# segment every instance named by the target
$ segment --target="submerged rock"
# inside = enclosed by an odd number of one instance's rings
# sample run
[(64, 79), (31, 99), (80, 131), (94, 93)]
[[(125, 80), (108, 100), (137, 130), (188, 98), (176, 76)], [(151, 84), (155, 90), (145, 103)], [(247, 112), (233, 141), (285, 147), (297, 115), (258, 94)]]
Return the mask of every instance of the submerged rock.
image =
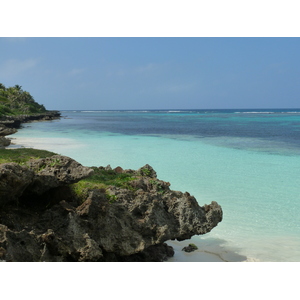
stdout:
[(198, 249), (198, 247), (194, 244), (189, 244), (189, 245), (183, 248), (182, 251), (188, 252), (192, 252)]
[[(6, 183), (1, 185), (0, 194), (1, 199), (6, 199), (5, 204), (0, 211), (0, 260), (14, 261), (162, 261), (175, 254), (172, 248), (164, 242), (176, 239), (180, 241), (196, 235), (204, 234), (212, 230), (222, 219), (222, 208), (215, 202), (200, 208), (195, 198), (188, 193), (170, 190), (170, 184), (156, 178), (156, 172), (148, 165), (136, 171), (128, 170), (133, 177), (127, 183), (127, 188), (110, 186), (105, 189), (91, 188), (84, 202), (80, 203), (71, 189), (66, 186), (62, 192), (62, 187), (92, 174), (92, 170), (81, 165), (69, 158), (58, 156), (53, 156), (49, 158), (31, 161), (24, 167), (8, 164), (0, 165)], [(43, 206), (29, 205), (31, 195), (35, 195), (35, 199), (42, 202), (51, 197), (55, 198), (53, 202)], [(110, 168), (107, 172), (121, 174), (128, 171), (120, 168), (114, 171)], [(20, 199), (20, 207), (9, 201), (16, 198)]]

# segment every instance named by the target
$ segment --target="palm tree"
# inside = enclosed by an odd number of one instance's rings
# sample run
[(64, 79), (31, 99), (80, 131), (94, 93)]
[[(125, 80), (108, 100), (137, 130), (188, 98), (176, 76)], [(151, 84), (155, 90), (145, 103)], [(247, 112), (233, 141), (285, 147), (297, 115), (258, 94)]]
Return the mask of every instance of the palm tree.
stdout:
[(22, 90), (22, 86), (21, 86), (17, 84), (14, 86), (15, 89), (21, 92)]

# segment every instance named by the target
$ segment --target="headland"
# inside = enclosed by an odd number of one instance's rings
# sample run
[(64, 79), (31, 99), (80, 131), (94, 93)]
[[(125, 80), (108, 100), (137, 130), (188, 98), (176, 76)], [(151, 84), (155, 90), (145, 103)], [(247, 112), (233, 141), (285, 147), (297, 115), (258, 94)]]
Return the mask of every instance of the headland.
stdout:
[[(155, 171), (151, 166), (146, 165), (137, 170), (124, 170), (120, 167), (113, 169), (109, 166), (91, 167), (83, 166), (73, 159), (49, 151), (26, 148), (0, 149), (0, 207), (0, 261), (41, 261), (64, 262), (68, 261), (119, 262), (164, 261), (174, 255), (174, 249), (165, 242), (169, 240), (188, 240), (194, 235), (200, 235), (210, 232), (222, 219), (222, 208), (215, 202), (201, 207), (191, 194), (170, 190), (170, 183), (158, 179)], [(23, 116), (4, 118), (1, 124), (2, 137), (12, 134), (25, 122), (57, 119), (61, 114), (56, 111), (32, 116)]]

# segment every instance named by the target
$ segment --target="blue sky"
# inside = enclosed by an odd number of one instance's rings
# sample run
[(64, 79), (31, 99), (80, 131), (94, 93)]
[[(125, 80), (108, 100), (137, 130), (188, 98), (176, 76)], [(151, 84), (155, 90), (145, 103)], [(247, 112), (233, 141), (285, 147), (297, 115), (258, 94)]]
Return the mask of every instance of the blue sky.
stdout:
[(235, 108), (300, 108), (300, 38), (238, 38), (208, 38), (204, 37), (144, 38), (108, 38), (104, 37), (62, 38), (13, 38), (1, 37), (0, 42), (0, 82), (8, 86), (18, 84), (31, 93), (36, 101), (45, 105), (47, 109), (176, 109)]

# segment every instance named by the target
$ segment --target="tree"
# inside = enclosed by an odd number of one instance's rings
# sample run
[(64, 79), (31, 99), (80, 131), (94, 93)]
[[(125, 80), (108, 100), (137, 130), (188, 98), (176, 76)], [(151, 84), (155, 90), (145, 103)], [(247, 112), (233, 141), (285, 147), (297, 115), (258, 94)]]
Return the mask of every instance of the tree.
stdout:
[(15, 89), (21, 92), (22, 90), (22, 86), (21, 86), (17, 84), (14, 86)]

